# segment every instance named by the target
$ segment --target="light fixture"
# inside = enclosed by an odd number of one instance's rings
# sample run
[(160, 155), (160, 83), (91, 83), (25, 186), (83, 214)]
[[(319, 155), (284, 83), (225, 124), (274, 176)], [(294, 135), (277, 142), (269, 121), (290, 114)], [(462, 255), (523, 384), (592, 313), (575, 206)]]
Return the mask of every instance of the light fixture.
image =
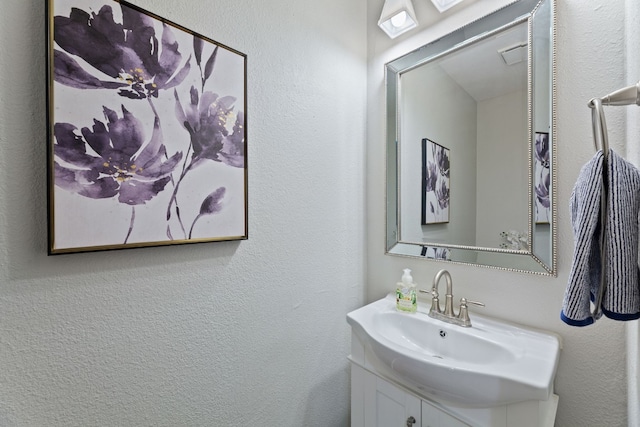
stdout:
[(385, 0), (382, 12), (377, 25), (392, 39), (416, 27), (417, 25), (417, 21), (414, 9), (411, 0)]
[(441, 13), (461, 2), (464, 0), (431, 0), (434, 5), (438, 10)]

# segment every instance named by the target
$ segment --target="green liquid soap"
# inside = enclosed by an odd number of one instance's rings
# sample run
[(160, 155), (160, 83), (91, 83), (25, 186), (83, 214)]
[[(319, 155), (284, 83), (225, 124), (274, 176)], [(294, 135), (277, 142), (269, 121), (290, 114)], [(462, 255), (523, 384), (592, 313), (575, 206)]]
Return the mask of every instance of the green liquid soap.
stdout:
[(401, 281), (396, 284), (396, 306), (399, 311), (414, 313), (417, 311), (417, 303), (416, 286), (411, 275), (411, 270), (406, 267), (402, 276)]

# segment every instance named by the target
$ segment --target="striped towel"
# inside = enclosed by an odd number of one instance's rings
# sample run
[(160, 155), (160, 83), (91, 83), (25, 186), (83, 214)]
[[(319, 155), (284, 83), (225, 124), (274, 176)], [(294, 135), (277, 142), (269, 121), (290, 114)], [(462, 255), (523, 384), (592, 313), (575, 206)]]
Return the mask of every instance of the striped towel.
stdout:
[[(601, 309), (605, 316), (617, 320), (632, 320), (640, 318), (640, 272), (638, 266), (640, 198), (640, 171), (615, 153), (609, 149), (605, 187), (608, 194), (605, 234), (603, 243), (606, 248), (605, 271), (606, 287), (602, 300)], [(590, 302), (597, 301), (602, 271), (601, 262), (602, 250), (599, 239), (601, 226), (600, 203), (603, 177), (602, 173), (604, 158), (602, 151), (598, 151), (594, 157), (582, 168), (572, 194), (570, 204), (575, 246), (570, 275), (564, 298), (561, 319), (566, 323), (573, 326), (585, 326), (591, 324), (601, 316), (598, 312), (595, 319), (590, 310)]]

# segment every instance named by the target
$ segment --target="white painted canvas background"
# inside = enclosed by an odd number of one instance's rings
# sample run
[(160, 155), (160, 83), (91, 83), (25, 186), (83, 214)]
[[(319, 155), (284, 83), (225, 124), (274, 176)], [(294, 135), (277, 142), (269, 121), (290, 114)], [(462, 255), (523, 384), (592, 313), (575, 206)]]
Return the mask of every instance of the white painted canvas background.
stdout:
[[(232, 167), (223, 163), (206, 160), (187, 174), (178, 191), (178, 202), (187, 235), (205, 197), (221, 186), (227, 189), (222, 201), (223, 209), (218, 213), (201, 217), (194, 227), (192, 239), (245, 236), (245, 172), (243, 168)], [(124, 244), (131, 218), (131, 206), (118, 202), (117, 197), (102, 200), (92, 199), (55, 187), (53, 196), (55, 249)], [(114, 89), (76, 89), (54, 82), (53, 100), (54, 110), (53, 122), (73, 123), (79, 129), (93, 126), (94, 119), (107, 123), (103, 110), (103, 106), (115, 111), (122, 117), (122, 105), (144, 124), (144, 145), (151, 139), (154, 116), (148, 100), (132, 100), (121, 96)], [(154, 242), (168, 241), (166, 211), (173, 188), (171, 181), (159, 194), (145, 204), (135, 206), (135, 223), (127, 243)], [(235, 52), (219, 48), (213, 73), (207, 81), (204, 90), (216, 93), (221, 96), (235, 96), (234, 112), (244, 111), (244, 58)], [(160, 91), (152, 101), (160, 117), (163, 140), (169, 157), (180, 150), (184, 157), (175, 168), (173, 177), (177, 182), (189, 145), (189, 135), (175, 116), (174, 88)], [(174, 27), (170, 27), (179, 45), (182, 61), (179, 70), (191, 55), (191, 72), (176, 88), (184, 110), (190, 102), (190, 87), (195, 86), (202, 97), (201, 81), (193, 53), (193, 36)], [(72, 7), (77, 7), (89, 13), (98, 12), (104, 4), (111, 5), (115, 22), (122, 22), (121, 5), (112, 1), (76, 1), (55, 0), (54, 15), (68, 16)], [(72, 56), (84, 69), (101, 80), (112, 80), (78, 57)], [(175, 240), (185, 239), (172, 208), (171, 232)], [(205, 41), (202, 57), (203, 67), (216, 45)], [(156, 38), (161, 39), (162, 23), (156, 20)], [(230, 133), (236, 120), (229, 120), (227, 126)]]

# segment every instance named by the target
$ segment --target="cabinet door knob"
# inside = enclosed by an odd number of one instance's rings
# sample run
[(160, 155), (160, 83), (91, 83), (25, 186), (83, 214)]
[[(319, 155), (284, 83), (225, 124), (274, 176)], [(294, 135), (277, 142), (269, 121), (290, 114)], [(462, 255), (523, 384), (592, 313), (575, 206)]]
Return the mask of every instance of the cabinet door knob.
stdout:
[(408, 419), (407, 417), (406, 425), (407, 427), (411, 427), (416, 423), (416, 419), (412, 416), (411, 415)]

